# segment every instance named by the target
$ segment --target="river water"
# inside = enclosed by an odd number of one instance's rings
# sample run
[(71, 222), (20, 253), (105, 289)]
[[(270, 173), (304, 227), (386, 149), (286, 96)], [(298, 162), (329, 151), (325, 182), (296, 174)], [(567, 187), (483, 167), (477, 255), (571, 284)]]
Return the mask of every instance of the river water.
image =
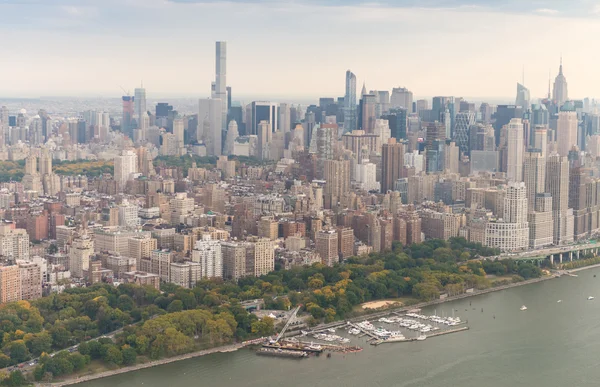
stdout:
[[(467, 321), (471, 330), (432, 338), (419, 342), (385, 344), (376, 347), (366, 344), (366, 338), (353, 338), (352, 344), (361, 345), (365, 350), (355, 354), (333, 354), (331, 358), (323, 356), (300, 360), (263, 357), (248, 349), (191, 359), (81, 384), (85, 387), (123, 387), (140, 386), (149, 387), (218, 386), (222, 387), (315, 386), (445, 387), (450, 386), (474, 387), (527, 386), (598, 386), (600, 378), (600, 268), (577, 272), (578, 278), (566, 277), (451, 302), (424, 309), (424, 314), (443, 313), (447, 316), (457, 309), (456, 315)], [(526, 305), (529, 310), (519, 311), (521, 305)], [(596, 300), (588, 301), (587, 296), (596, 296)]]

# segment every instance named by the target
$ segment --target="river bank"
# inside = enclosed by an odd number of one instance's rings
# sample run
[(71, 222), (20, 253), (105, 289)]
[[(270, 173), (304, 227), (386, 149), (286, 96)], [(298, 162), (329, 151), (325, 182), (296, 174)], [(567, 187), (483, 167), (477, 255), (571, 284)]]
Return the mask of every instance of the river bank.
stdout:
[(595, 265), (586, 266), (578, 268), (567, 270), (569, 273), (581, 271), (591, 269), (600, 267), (600, 264), (593, 264)]
[[(117, 375), (185, 360), (221, 352), (230, 352), (266, 340), (263, 338), (247, 342), (212, 348), (187, 354), (140, 364), (132, 366), (71, 379), (54, 383), (37, 383), (36, 386), (45, 387), (59, 387), (72, 385)], [(557, 275), (549, 275), (542, 277), (476, 291), (434, 300), (401, 307), (393, 307), (380, 310), (373, 310), (356, 317), (341, 321), (319, 325), (313, 328), (315, 330), (321, 330), (346, 323), (346, 321), (357, 322), (364, 320), (366, 318), (377, 318), (383, 316), (388, 315), (392, 312), (404, 312), (412, 309), (421, 308), (490, 293), (541, 282), (560, 277)], [(578, 271), (600, 267), (600, 264), (571, 270), (568, 272)]]
[(36, 386), (43, 387), (59, 387), (73, 385), (85, 382), (108, 377), (121, 374), (158, 366), (184, 360), (203, 356), (216, 353), (232, 352), (250, 345), (253, 345), (264, 341), (267, 338), (261, 338), (245, 342), (217, 347), (195, 352), (158, 360), (134, 365), (113, 370), (76, 378), (68, 379), (64, 381), (52, 383), (35, 383)]

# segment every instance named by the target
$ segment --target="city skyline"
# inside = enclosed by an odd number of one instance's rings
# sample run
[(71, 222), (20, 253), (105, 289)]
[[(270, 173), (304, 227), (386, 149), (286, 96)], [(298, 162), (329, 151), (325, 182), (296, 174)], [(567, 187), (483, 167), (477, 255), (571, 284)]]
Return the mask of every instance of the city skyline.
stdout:
[[(344, 95), (343, 73), (349, 69), (357, 76), (357, 86), (366, 82), (368, 90), (387, 90), (404, 85), (419, 98), (437, 95), (460, 95), (470, 98), (514, 100), (514, 89), (525, 65), (525, 85), (535, 100), (547, 94), (549, 70), (553, 79), (557, 75), (561, 53), (572, 98), (592, 97), (600, 82), (593, 66), (593, 56), (588, 49), (600, 28), (594, 21), (595, 6), (585, 1), (573, 2), (568, 9), (556, 1), (537, 2), (535, 6), (509, 2), (481, 2), (475, 6), (459, 1), (434, 1), (425, 6), (413, 1), (401, 1), (378, 4), (341, 3), (336, 1), (299, 1), (283, 4), (249, 1), (223, 3), (192, 1), (129, 1), (124, 4), (113, 2), (55, 0), (50, 2), (27, 2), (2, 1), (0, 10), (11, 22), (0, 29), (9, 41), (16, 42), (0, 76), (1, 96), (34, 97), (42, 95), (78, 96), (111, 96), (120, 94), (119, 84), (130, 90), (142, 81), (149, 92), (158, 95), (209, 97), (214, 72), (214, 40), (228, 41), (229, 49), (227, 83), (232, 86), (234, 97), (301, 98)], [(334, 45), (319, 43), (322, 32), (316, 27), (325, 22)], [(562, 32), (577, 27), (579, 39), (575, 43)], [(425, 21), (437, 27), (422, 30)], [(123, 36), (115, 32), (127, 29), (133, 31)], [(302, 52), (323, 52), (328, 54), (301, 55)], [(386, 51), (386, 47), (403, 47), (399, 50)], [(135, 14), (135, 18), (124, 18), (122, 14)], [(162, 55), (152, 54), (158, 47)], [(278, 53), (273, 61), (273, 49)]]

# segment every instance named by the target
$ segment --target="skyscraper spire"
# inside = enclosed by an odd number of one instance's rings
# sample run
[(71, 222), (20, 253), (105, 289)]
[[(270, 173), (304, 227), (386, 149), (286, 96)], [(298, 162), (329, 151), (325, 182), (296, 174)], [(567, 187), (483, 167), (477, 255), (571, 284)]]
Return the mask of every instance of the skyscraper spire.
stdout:
[(363, 82), (363, 87), (361, 92), (361, 96), (365, 95), (366, 94), (367, 94), (365, 82)]
[(562, 75), (563, 73), (562, 55), (561, 53), (560, 60), (559, 75)]

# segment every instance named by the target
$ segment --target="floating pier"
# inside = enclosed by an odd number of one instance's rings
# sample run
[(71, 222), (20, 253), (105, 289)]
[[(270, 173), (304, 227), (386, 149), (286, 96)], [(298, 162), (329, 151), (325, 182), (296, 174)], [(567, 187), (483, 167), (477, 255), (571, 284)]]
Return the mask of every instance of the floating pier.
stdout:
[(257, 352), (256, 351), (257, 355), (269, 356), (280, 357), (295, 358), (299, 359), (303, 358), (308, 357), (308, 353), (301, 351), (296, 351), (280, 349), (266, 348), (261, 348)]

